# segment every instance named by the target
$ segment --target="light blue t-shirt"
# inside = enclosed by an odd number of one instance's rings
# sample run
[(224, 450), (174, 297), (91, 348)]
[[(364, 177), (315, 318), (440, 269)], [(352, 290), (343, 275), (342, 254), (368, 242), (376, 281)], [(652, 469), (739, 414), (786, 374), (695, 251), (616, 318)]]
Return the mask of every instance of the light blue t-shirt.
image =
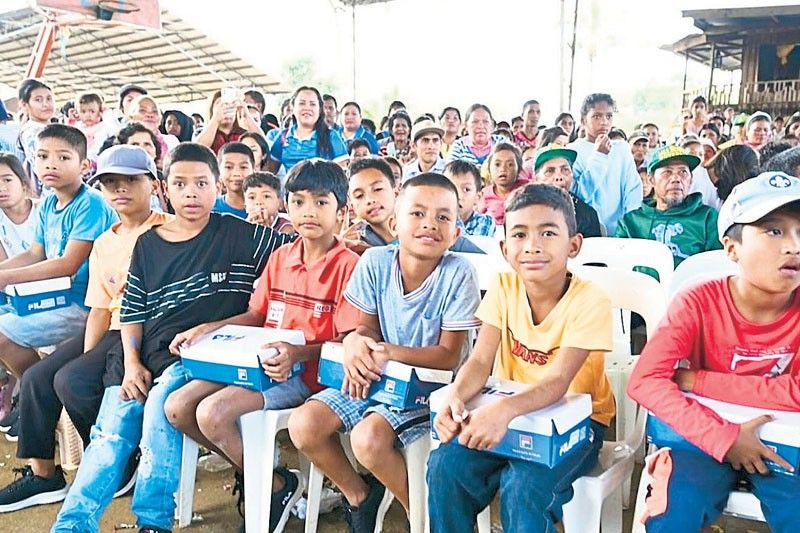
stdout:
[(380, 148), (375, 136), (368, 130), (362, 125), (355, 131), (354, 135), (350, 138), (345, 138), (343, 130), (339, 130), (342, 136), (346, 143), (353, 140), (358, 139), (363, 139), (368, 143), (370, 152), (372, 154), (378, 154)]
[(217, 197), (217, 198), (213, 207), (212, 212), (221, 214), (228, 213), (238, 217), (244, 220), (248, 219), (246, 210), (241, 210), (233, 207), (228, 204), (225, 200), (225, 195)]
[(476, 274), (471, 264), (459, 256), (446, 252), (436, 268), (420, 287), (410, 293), (404, 294), (398, 258), (398, 245), (388, 245), (368, 249), (363, 254), (354, 271), (343, 296), (364, 313), (378, 316), (384, 341), (393, 344), (411, 347), (429, 347), (438, 343), (441, 331), (464, 331), (480, 327), (480, 321), (475, 318), (475, 312), (480, 302), (480, 297)]
[(301, 140), (295, 135), (297, 125), (293, 124), (285, 135), (281, 134), (274, 140), (270, 152), (271, 156), (282, 163), (287, 172), (298, 163), (304, 160), (320, 157), (327, 160), (336, 161), (347, 157), (347, 146), (340, 133), (335, 130), (330, 130), (330, 154), (318, 154), (317, 134), (315, 130), (308, 139)]
[[(50, 259), (63, 256), (67, 243), (72, 240), (93, 242), (114, 223), (118, 221), (118, 216), (98, 191), (82, 184), (76, 195), (68, 205), (60, 209), (55, 208), (58, 201), (56, 193), (44, 196), (39, 212), (39, 219), (34, 240), (44, 247), (46, 259)], [(71, 295), (75, 303), (83, 306), (89, 277), (88, 257), (82, 262), (72, 279)]]

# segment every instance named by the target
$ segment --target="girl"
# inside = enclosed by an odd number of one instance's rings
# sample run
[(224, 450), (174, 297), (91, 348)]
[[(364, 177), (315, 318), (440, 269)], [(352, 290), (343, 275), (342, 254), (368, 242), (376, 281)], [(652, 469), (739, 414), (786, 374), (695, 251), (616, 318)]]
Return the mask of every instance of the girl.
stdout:
[(568, 137), (571, 137), (575, 129), (575, 122), (574, 118), (570, 113), (566, 112), (562, 112), (557, 116), (555, 121), (555, 125), (562, 128), (566, 133)]
[(21, 107), (26, 119), (20, 130), (18, 141), (20, 149), (24, 155), (24, 164), (33, 178), (33, 184), (36, 190), (36, 195), (41, 189), (41, 184), (33, 172), (33, 165), (35, 157), (37, 138), (40, 131), (49, 123), (55, 112), (55, 104), (51, 87), (36, 79), (30, 78), (22, 81), (18, 89), (18, 97)]
[(247, 132), (240, 137), (239, 141), (249, 147), (253, 153), (255, 162), (255, 172), (273, 172), (270, 169), (269, 147), (263, 136), (252, 132)]
[(529, 182), (524, 179), (520, 179), (519, 175), (522, 164), (522, 156), (520, 151), (515, 145), (505, 142), (499, 142), (493, 149), (488, 159), (489, 174), (491, 179), (491, 184), (486, 186), (483, 190), (481, 199), (478, 208), (478, 212), (490, 214), (497, 225), (504, 225), (505, 201), (514, 190)]

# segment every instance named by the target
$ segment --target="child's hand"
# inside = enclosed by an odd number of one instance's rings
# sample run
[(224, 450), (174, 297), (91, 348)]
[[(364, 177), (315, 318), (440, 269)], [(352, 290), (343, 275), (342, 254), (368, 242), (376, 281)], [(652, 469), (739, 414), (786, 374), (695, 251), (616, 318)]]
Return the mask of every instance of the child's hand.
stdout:
[(276, 349), (278, 353), (273, 357), (263, 360), (261, 364), (266, 375), (272, 379), (279, 382), (283, 382), (287, 380), (291, 369), (297, 357), (297, 347), (291, 344), (284, 342), (275, 342), (264, 345), (263, 348), (272, 348)]
[(607, 134), (601, 134), (596, 137), (595, 144), (595, 150), (606, 155), (610, 152), (611, 148), (611, 141)]
[(254, 224), (266, 226), (271, 226), (273, 217), (270, 217), (266, 210), (260, 209), (260, 210), (249, 213), (247, 218), (247, 222)]
[(188, 347), (205, 335), (219, 328), (211, 323), (206, 323), (177, 334), (171, 343), (170, 342), (169, 350), (173, 355), (180, 356), (180, 349), (183, 347)]
[(372, 381), (378, 381), (381, 376), (381, 366), (376, 364), (373, 358), (373, 349), (377, 348), (378, 343), (373, 339), (351, 331), (343, 340), (344, 351), (343, 362), (347, 386), (343, 385), (343, 392), (349, 392), (352, 398), (365, 398)]
[(448, 443), (461, 432), (463, 422), (468, 415), (463, 402), (455, 396), (451, 396), (445, 404), (445, 408), (437, 415), (434, 421), (434, 426), (439, 438), (442, 443)]
[(763, 444), (757, 435), (759, 427), (773, 419), (772, 415), (762, 415), (741, 425), (738, 437), (724, 458), (737, 470), (745, 469), (748, 473), (753, 474), (757, 472), (764, 475), (770, 472), (763, 460), (766, 459), (775, 463), (788, 471), (793, 472), (793, 467), (775, 452)]
[(147, 397), (152, 381), (152, 376), (148, 369), (140, 363), (130, 364), (125, 362), (125, 371), (121, 387), (120, 398), (124, 400), (135, 400), (144, 403)]
[(679, 387), (681, 391), (688, 392), (692, 392), (695, 383), (696, 371), (692, 370), (679, 368), (675, 372), (673, 379)]
[(468, 418), (463, 422), (459, 439), (459, 443), (472, 449), (482, 450), (491, 449), (498, 445), (507, 432), (511, 418), (501, 402), (497, 402), (476, 409), (470, 412)]

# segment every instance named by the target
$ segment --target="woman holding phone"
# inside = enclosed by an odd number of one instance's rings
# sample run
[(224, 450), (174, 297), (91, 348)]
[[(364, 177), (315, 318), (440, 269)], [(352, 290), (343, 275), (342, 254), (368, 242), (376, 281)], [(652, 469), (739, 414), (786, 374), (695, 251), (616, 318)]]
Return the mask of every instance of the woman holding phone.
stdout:
[(260, 126), (249, 113), (238, 90), (234, 88), (224, 88), (213, 93), (211, 97), (210, 117), (201, 133), (196, 137), (195, 142), (207, 146), (215, 153), (226, 143), (238, 141), (242, 134), (249, 132), (262, 134)]

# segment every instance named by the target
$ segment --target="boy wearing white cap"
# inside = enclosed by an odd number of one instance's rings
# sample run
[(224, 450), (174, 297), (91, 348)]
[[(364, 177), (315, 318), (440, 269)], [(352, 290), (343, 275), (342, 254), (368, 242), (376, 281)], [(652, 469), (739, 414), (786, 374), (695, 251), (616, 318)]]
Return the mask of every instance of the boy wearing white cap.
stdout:
[(737, 186), (720, 209), (717, 232), (729, 259), (739, 264), (739, 274), (702, 283), (676, 296), (655, 334), (644, 349), (631, 377), (627, 394), (677, 434), (670, 442), (671, 449), (663, 448), (650, 465), (652, 477), (644, 520), (648, 532), (697, 531), (713, 522), (723, 510), (730, 492), (743, 477), (752, 484), (772, 532), (800, 531), (800, 517), (794, 509), (800, 498), (800, 476), (771, 473), (766, 463), (771, 462), (792, 473), (791, 465), (758, 439), (759, 428), (771, 418), (766, 414), (739, 425), (725, 420), (695, 400), (682, 395), (682, 391), (725, 402), (771, 410), (800, 411), (800, 289), (800, 179), (777, 172), (766, 172)]

